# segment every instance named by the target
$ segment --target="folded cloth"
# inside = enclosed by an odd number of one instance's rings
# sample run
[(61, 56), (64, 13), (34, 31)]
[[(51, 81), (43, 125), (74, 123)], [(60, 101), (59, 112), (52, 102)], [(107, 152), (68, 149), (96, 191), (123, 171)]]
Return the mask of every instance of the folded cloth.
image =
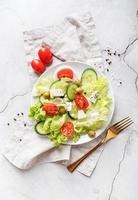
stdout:
[[(68, 17), (59, 25), (46, 27), (42, 29), (37, 29), (30, 31), (25, 31), (24, 34), (25, 49), (27, 58), (27, 62), (29, 66), (31, 62), (32, 58), (37, 57), (38, 48), (43, 45), (48, 45), (52, 50), (55, 55), (64, 59), (67, 61), (71, 60), (78, 61), (82, 61), (92, 65), (99, 71), (103, 66), (101, 52), (95, 34), (95, 25), (91, 14), (92, 13), (88, 11), (82, 14), (75, 14)], [(59, 148), (55, 148), (52, 142), (45, 138), (44, 139), (33, 133), (31, 124), (29, 129), (19, 130), (15, 130), (15, 133), (12, 135), (4, 149), (3, 154), (12, 164), (21, 169), (27, 169), (38, 163), (55, 162), (59, 161), (64, 164), (77, 158), (97, 143), (100, 138), (86, 144), (72, 147), (68, 145), (63, 145)], [(97, 151), (90, 156), (79, 166), (78, 171), (87, 176), (90, 176), (96, 166), (101, 154), (103, 148), (99, 148)], [(31, 67), (29, 67), (29, 71), (31, 79), (31, 83), (33, 84), (37, 77), (34, 74)], [(56, 60), (53, 64), (60, 61)]]

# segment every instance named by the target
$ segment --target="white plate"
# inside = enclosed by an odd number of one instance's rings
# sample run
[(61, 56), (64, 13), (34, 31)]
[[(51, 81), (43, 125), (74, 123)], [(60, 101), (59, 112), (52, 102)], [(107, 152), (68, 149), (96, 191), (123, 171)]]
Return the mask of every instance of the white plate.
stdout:
[[(91, 66), (85, 63), (70, 61), (71, 62), (66, 62), (58, 64), (54, 66), (50, 67), (41, 75), (37, 81), (37, 82), (41, 80), (43, 78), (47, 76), (55, 76), (56, 78), (56, 72), (60, 69), (66, 67), (70, 67), (74, 72), (78, 78), (80, 78), (82, 74), (83, 71), (87, 68), (91, 68)], [(106, 123), (103, 128), (96, 131), (96, 136), (95, 138), (91, 138), (87, 135), (82, 135), (80, 139), (75, 143), (69, 140), (67, 144), (74, 145), (78, 145), (83, 144), (89, 142), (93, 140), (104, 132), (104, 131), (108, 126), (112, 118), (115, 106), (115, 103), (113, 91), (110, 81), (109, 83), (109, 88), (108, 95), (112, 100), (112, 102), (110, 106), (111, 111), (108, 119)], [(33, 92), (32, 90), (31, 100), (31, 104), (35, 102), (33, 101), (36, 101), (36, 98), (33, 97)], [(104, 75), (98, 72), (96, 73), (100, 74), (104, 76)], [(33, 89), (34, 91), (34, 88)]]

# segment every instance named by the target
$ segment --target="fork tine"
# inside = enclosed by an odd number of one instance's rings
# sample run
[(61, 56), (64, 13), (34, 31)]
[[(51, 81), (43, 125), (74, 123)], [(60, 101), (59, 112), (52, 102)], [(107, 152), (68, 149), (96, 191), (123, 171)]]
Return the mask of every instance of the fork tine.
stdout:
[(113, 127), (120, 124), (121, 123), (130, 118), (128, 117), (125, 118), (112, 125)]
[(128, 123), (131, 122), (132, 122), (132, 120), (128, 118), (128, 119), (123, 121), (123, 122), (120, 123), (113, 127), (116, 128), (121, 128), (121, 126), (123, 126)]
[(124, 126), (123, 126), (117, 130), (117, 133), (119, 133), (134, 123), (133, 121), (129, 123)]
[(127, 121), (126, 123), (124, 123), (117, 127), (115, 127), (113, 128), (117, 130), (115, 131), (118, 131), (126, 126), (131, 123), (132, 123), (132, 120)]

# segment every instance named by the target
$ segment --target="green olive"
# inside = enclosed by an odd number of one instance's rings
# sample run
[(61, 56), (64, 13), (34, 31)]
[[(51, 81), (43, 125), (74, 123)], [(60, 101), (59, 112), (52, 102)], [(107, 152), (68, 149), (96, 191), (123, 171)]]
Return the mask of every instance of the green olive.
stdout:
[(84, 90), (80, 87), (79, 86), (76, 90), (76, 92), (81, 94), (83, 91)]
[(74, 83), (78, 86), (82, 85), (81, 84), (81, 80), (77, 79), (79, 80), (75, 80)]
[(90, 130), (89, 129), (88, 134), (90, 137), (94, 137), (96, 134), (96, 132), (92, 130)]
[(50, 94), (47, 90), (43, 95), (45, 99), (48, 99), (50, 96)]
[(66, 112), (66, 110), (64, 106), (60, 106), (62, 107), (59, 107), (59, 113), (61, 114), (65, 114)]

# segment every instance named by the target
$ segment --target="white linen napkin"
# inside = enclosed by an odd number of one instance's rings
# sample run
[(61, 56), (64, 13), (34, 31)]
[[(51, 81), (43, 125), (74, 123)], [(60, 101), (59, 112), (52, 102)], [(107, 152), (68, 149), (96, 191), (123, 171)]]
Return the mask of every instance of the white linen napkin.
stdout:
[[(68, 17), (59, 25), (47, 27), (24, 32), (25, 52), (26, 50), (27, 61), (29, 66), (32, 59), (37, 57), (38, 48), (43, 45), (47, 45), (51, 47), (54, 54), (55, 54), (59, 57), (63, 58), (67, 61), (71, 60), (87, 62), (93, 66), (98, 70), (102, 69), (102, 65), (103, 67), (101, 52), (95, 34), (95, 25), (91, 14), (92, 13), (88, 11), (82, 14), (75, 14)], [(12, 135), (4, 149), (3, 154), (12, 164), (21, 169), (27, 169), (38, 163), (55, 162), (60, 161), (65, 164), (70, 161), (72, 161), (87, 151), (90, 147), (95, 146), (97, 142), (100, 138), (86, 144), (72, 147), (68, 145), (63, 145), (59, 148), (55, 148), (52, 143), (48, 139), (44, 139), (33, 133), (32, 129), (32, 125), (30, 125), (30, 128), (22, 129), (16, 129), (14, 134)], [(96, 166), (100, 156), (103, 148), (99, 148), (97, 151), (90, 156), (79, 166), (77, 170), (86, 176), (90, 176)], [(32, 85), (37, 78), (30, 66), (29, 69)], [(60, 61), (54, 61), (53, 65), (54, 63)]]

